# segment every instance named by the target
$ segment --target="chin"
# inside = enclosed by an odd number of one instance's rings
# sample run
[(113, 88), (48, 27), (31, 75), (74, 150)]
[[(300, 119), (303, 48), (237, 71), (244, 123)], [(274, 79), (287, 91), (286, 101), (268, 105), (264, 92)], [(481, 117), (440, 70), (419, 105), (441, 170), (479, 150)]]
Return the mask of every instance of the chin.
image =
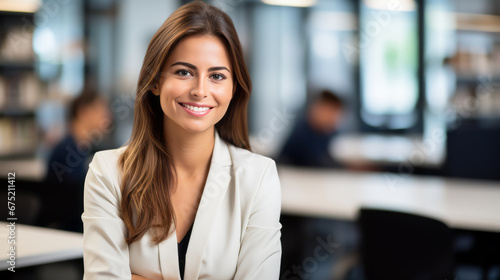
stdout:
[(190, 124), (185, 124), (181, 126), (183, 129), (191, 133), (200, 133), (205, 131), (213, 127), (214, 127), (214, 125), (200, 124), (188, 123)]

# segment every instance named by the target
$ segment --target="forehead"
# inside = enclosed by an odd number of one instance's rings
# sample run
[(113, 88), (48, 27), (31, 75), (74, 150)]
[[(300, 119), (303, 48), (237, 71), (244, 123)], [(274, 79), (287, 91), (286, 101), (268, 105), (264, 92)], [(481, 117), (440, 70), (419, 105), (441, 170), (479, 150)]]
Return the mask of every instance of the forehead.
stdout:
[(172, 64), (179, 61), (190, 63), (198, 67), (224, 66), (230, 69), (231, 65), (228, 52), (222, 41), (217, 37), (209, 35), (193, 35), (183, 39), (177, 44), (168, 58), (165, 66), (168, 67)]

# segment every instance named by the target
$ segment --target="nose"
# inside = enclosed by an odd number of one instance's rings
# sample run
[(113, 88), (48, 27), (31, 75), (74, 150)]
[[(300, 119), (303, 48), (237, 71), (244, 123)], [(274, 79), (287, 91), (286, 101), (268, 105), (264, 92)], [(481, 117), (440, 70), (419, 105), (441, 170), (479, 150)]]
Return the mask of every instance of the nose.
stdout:
[(207, 84), (207, 83), (204, 78), (201, 77), (197, 79), (196, 83), (190, 92), (190, 95), (198, 99), (203, 99), (207, 97), (207, 93), (208, 89), (206, 88)]

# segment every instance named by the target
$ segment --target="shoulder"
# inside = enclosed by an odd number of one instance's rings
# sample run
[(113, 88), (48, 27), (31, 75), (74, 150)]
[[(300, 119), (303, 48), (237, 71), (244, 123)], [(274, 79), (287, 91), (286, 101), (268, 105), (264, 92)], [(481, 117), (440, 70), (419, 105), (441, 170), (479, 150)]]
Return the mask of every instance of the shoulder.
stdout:
[(122, 148), (101, 151), (97, 152), (94, 156), (89, 166), (89, 170), (86, 177), (85, 184), (85, 192), (92, 193), (95, 195), (89, 197), (95, 197), (97, 193), (105, 196), (111, 201), (117, 201), (121, 198), (120, 185), (121, 175), (119, 171), (118, 162), (120, 156), (127, 147), (120, 147)]
[(106, 150), (96, 152), (89, 166), (89, 168), (95, 171), (102, 172), (113, 173), (109, 175), (113, 175), (118, 174), (118, 163), (120, 155), (125, 151), (126, 147), (121, 147), (121, 148)]
[(275, 165), (276, 165), (274, 160), (268, 157), (258, 154), (252, 152), (248, 150), (242, 148), (236, 147), (233, 145), (228, 145), (232, 161), (233, 167), (236, 170), (241, 169), (259, 171), (263, 172), (270, 167), (275, 169)]
[(234, 186), (239, 189), (240, 199), (240, 203), (243, 215), (248, 218), (247, 222), (249, 226), (256, 226), (260, 228), (270, 228), (274, 229), (279, 228), (279, 219), (281, 208), (281, 187), (275, 162), (273, 159), (257, 154), (251, 152), (247, 150), (231, 146), (229, 149), (233, 160)]
[(118, 162), (118, 160), (121, 154), (125, 151), (126, 147), (125, 145), (125, 147), (121, 147), (116, 149), (103, 150), (95, 153), (95, 154), (92, 161), (93, 164), (98, 163), (109, 163)]
[(229, 145), (229, 149), (232, 159), (233, 170), (236, 182), (239, 186), (241, 191), (250, 197), (255, 197), (259, 193), (269, 195), (275, 197), (279, 197), (281, 192), (280, 189), (280, 184), (275, 161), (271, 158), (254, 153), (244, 149)]

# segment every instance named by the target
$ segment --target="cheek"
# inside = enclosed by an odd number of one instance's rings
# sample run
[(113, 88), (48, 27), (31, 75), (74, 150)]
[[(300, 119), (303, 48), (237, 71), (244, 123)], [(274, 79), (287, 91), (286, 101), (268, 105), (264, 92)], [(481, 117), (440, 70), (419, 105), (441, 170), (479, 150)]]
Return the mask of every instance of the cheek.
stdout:
[(173, 106), (175, 110), (175, 104), (174, 100), (181, 95), (184, 91), (184, 87), (186, 87), (181, 84), (177, 83), (176, 84), (174, 80), (173, 82), (165, 82), (161, 87), (160, 98), (160, 102), (161, 106), (164, 111), (164, 113), (168, 113), (164, 110), (170, 110)]
[(214, 93), (214, 97), (220, 107), (227, 109), (227, 107), (228, 107), (233, 95), (232, 92), (232, 88), (227, 88), (222, 91), (220, 91), (215, 94)]
[(213, 95), (216, 100), (219, 104), (221, 106), (228, 106), (233, 96), (233, 83), (228, 83), (226, 84), (221, 86), (214, 90), (213, 91)]
[(175, 81), (169, 82), (171, 81), (167, 81), (162, 85), (161, 89), (160, 96), (162, 100), (166, 100), (174, 98), (179, 95), (182, 90), (182, 84), (176, 83)]

